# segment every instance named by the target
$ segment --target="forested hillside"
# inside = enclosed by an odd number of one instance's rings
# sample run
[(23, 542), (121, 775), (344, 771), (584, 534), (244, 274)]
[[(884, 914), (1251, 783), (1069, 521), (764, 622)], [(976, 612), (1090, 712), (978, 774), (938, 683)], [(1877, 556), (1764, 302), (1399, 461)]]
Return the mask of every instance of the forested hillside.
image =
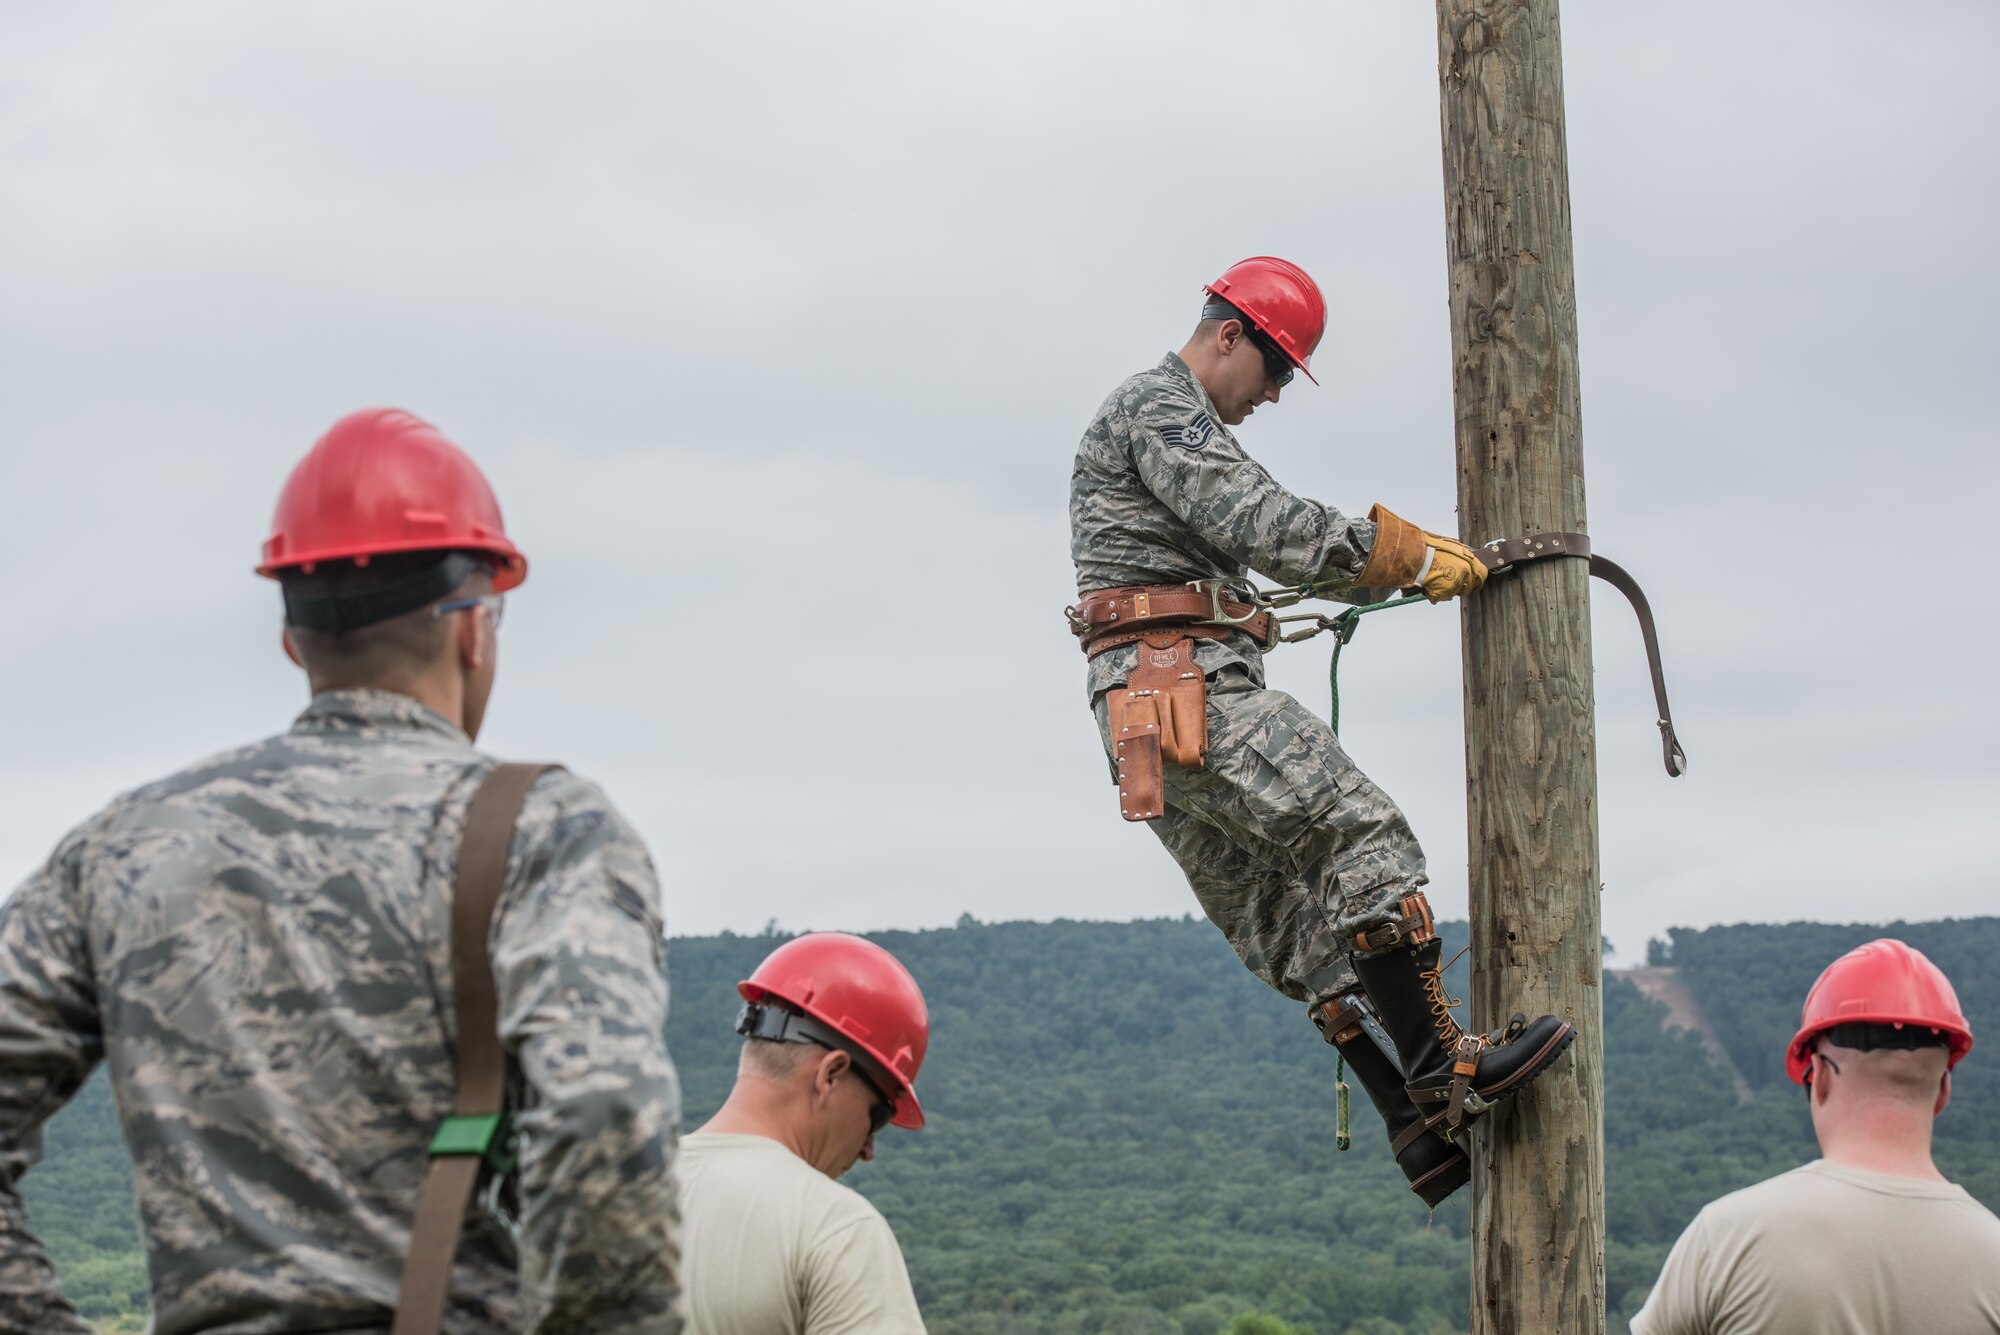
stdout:
[[(930, 1128), (884, 1136), (880, 1157), (846, 1179), (883, 1207), (904, 1243), (932, 1331), (947, 1335), (1035, 1332), (1214, 1335), (1253, 1311), (1315, 1335), (1426, 1335), (1465, 1328), (1468, 1278), (1464, 1197), (1431, 1215), (1404, 1190), (1358, 1089), (1353, 1151), (1333, 1150), (1333, 1058), (1296, 1006), (1255, 984), (1205, 922), (978, 924), (964, 919), (956, 929), (876, 937), (909, 964), (933, 1003), (934, 1041), (922, 1081)], [(1814, 1156), (1802, 1095), (1783, 1076), (1781, 1053), (1812, 977), (1837, 954), (1875, 935), (1896, 934), (1925, 950), (1955, 978), (1976, 1032), (2000, 1034), (2000, 918), (1879, 928), (1801, 924), (1680, 931), (1655, 946), (1653, 962), (1678, 967), (1755, 1092), (1743, 1105), (1691, 1035), (1661, 1032), (1661, 1007), (1615, 976), (1606, 984), (1609, 1289), (1615, 1315), (1635, 1309), (1673, 1238), (1703, 1202)], [(106, 1325), (144, 1308), (144, 1281), (130, 1209), (130, 1177), (105, 1089), (97, 1082), (50, 1127), (49, 1158), (23, 1182), (35, 1220), (60, 1257), (70, 1293)], [(734, 1068), (734, 985), (776, 942), (768, 936), (674, 941), (672, 1047), (685, 1079), (688, 1125), (698, 1125), (724, 1095)], [(1961, 1068), (1953, 1106), (1940, 1123), (1940, 1164), (1991, 1206), (2000, 1206), (2000, 1056), (1981, 1049)]]

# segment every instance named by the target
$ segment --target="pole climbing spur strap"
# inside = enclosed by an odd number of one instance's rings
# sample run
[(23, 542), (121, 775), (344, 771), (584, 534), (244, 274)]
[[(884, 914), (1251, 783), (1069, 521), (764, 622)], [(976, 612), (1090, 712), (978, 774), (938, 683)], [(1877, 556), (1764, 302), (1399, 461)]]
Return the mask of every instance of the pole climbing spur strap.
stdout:
[(501, 1175), (512, 1167), (504, 1110), (506, 1070), (498, 1029), (496, 990), (488, 946), (489, 926), (502, 891), (515, 824), (530, 787), (543, 773), (562, 767), (543, 764), (499, 764), (486, 776), (468, 808), (459, 851), (451, 908), (451, 962), (458, 1059), (457, 1090), (453, 1113), (442, 1122), (430, 1148), (430, 1165), (421, 1190), (401, 1281), (392, 1335), (437, 1335), (442, 1329), (453, 1266), (468, 1208), (483, 1166)]
[(1592, 553), (1587, 534), (1550, 531), (1521, 538), (1498, 539), (1474, 550), (1491, 577), (1538, 560), (1554, 557), (1587, 559), (1591, 576), (1605, 580), (1625, 596), (1637, 615), (1647, 657), (1662, 740), (1664, 766), (1670, 778), (1685, 775), (1688, 761), (1676, 735), (1670, 713), (1655, 624), (1648, 600), (1632, 576), (1616, 563)]
[(1484, 1035), (1463, 1032), (1455, 1050), (1445, 1116), (1446, 1125), (1456, 1130), (1464, 1119), (1467, 1099), (1479, 1069), (1481, 1055), (1485, 1049), (1487, 1041)]
[(1353, 935), (1353, 950), (1369, 955), (1405, 945), (1420, 947), (1436, 939), (1434, 919), (1426, 897), (1420, 892), (1405, 896), (1399, 903), (1397, 913), (1386, 922), (1371, 928), (1357, 931)]

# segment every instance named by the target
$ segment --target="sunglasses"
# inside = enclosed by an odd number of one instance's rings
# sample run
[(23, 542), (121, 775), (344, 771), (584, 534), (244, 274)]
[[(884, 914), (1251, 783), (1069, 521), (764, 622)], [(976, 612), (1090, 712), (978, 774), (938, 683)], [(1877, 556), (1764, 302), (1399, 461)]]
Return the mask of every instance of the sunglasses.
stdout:
[(1296, 368), (1290, 358), (1262, 333), (1246, 326), (1246, 334), (1262, 356), (1267, 374), (1276, 388), (1283, 389), (1294, 379)]
[(892, 1120), (896, 1112), (895, 1101), (886, 1094), (876, 1082), (857, 1065), (850, 1065), (849, 1070), (854, 1074), (875, 1094), (877, 1101), (870, 1111), (870, 1135), (879, 1134)]
[(454, 612), (479, 607), (486, 608), (493, 630), (498, 631), (504, 612), (505, 594), (491, 594), (481, 596), (453, 599), (438, 603), (432, 609), (433, 618), (440, 619)]

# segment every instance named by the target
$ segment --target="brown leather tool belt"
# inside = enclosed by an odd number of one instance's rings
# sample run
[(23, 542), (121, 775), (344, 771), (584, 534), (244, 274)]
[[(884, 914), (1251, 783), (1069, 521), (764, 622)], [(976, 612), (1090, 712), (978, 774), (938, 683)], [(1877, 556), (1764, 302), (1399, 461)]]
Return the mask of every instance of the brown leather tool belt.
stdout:
[(1278, 624), (1274, 615), (1232, 595), (1223, 581), (1203, 580), (1190, 583), (1108, 588), (1088, 592), (1066, 613), (1071, 628), (1087, 658), (1135, 642), (1154, 632), (1172, 629), (1195, 638), (1220, 639), (1236, 633), (1246, 634), (1267, 650), (1277, 643)]
[(1204, 766), (1207, 741), (1205, 677), (1195, 658), (1195, 641), (1246, 634), (1267, 650), (1276, 643), (1280, 627), (1275, 615), (1234, 595), (1224, 580), (1203, 580), (1190, 583), (1116, 587), (1088, 592), (1065, 615), (1087, 658), (1130, 644), (1141, 648), (1124, 687), (1108, 692), (1107, 703), (1121, 814), (1128, 821), (1155, 820), (1164, 813), (1164, 770), (1167, 765), (1190, 769)]

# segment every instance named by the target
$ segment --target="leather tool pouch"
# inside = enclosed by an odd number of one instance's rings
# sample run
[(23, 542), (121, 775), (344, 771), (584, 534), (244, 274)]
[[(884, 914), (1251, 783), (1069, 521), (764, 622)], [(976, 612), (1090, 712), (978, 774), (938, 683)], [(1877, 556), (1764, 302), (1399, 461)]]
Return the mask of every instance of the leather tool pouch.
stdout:
[(1138, 659), (1125, 687), (1107, 695), (1122, 817), (1129, 821), (1152, 820), (1164, 813), (1163, 766), (1169, 764), (1190, 769), (1203, 767), (1207, 743), (1205, 681), (1194, 655), (1195, 639), (1177, 629), (1148, 635), (1137, 642)]

